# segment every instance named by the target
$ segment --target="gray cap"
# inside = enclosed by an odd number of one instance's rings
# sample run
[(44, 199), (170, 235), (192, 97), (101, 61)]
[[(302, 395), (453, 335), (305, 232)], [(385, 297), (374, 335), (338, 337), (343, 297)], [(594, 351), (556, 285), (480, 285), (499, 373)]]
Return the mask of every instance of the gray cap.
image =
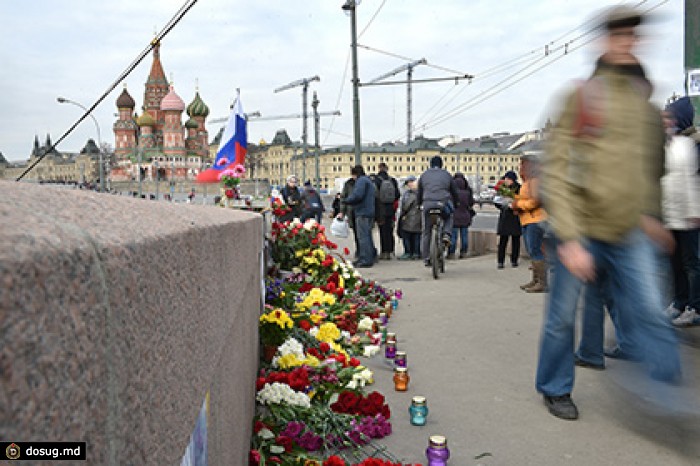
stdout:
[(614, 29), (626, 27), (636, 27), (646, 20), (644, 14), (640, 11), (628, 5), (619, 5), (606, 10), (601, 16), (602, 21), (600, 27), (609, 31)]
[(417, 179), (415, 176), (411, 175), (404, 180), (403, 184), (405, 185), (409, 183), (409, 182), (416, 181)]

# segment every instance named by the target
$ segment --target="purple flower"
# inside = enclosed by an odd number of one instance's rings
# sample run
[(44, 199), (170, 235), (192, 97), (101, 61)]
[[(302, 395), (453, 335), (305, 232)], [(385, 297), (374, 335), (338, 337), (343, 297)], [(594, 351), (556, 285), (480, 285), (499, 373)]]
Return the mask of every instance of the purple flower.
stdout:
[(304, 423), (293, 421), (288, 423), (286, 427), (280, 434), (281, 435), (289, 437), (293, 439), (296, 439), (306, 427)]
[(308, 451), (316, 451), (320, 449), (323, 445), (323, 439), (319, 436), (307, 430), (296, 442), (303, 448)]

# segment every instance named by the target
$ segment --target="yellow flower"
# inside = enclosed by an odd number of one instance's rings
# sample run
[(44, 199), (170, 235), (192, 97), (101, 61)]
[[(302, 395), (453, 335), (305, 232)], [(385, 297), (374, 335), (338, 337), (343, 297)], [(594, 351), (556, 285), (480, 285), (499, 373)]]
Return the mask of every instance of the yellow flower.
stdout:
[(325, 317), (319, 314), (318, 314), (315, 313), (310, 315), (310, 318), (313, 323), (317, 325), (321, 322), (325, 320)]
[(282, 356), (277, 359), (277, 365), (282, 369), (288, 369), (294, 367), (301, 366), (303, 363), (303, 361), (299, 359), (297, 355), (292, 353), (290, 353)]
[(309, 249), (301, 249), (297, 251), (296, 252), (295, 254), (297, 258), (299, 258), (304, 256), (309, 253)]
[(321, 325), (317, 334), (316, 339), (320, 341), (324, 341), (328, 343), (332, 343), (339, 338), (341, 334), (340, 331), (335, 324), (331, 322), (328, 322)]
[(320, 464), (317, 460), (310, 459), (306, 459), (303, 465), (304, 466), (321, 466), (321, 462)]
[(303, 364), (307, 365), (311, 367), (317, 367), (320, 365), (320, 361), (316, 357), (311, 355), (307, 355), (305, 359), (303, 360)]

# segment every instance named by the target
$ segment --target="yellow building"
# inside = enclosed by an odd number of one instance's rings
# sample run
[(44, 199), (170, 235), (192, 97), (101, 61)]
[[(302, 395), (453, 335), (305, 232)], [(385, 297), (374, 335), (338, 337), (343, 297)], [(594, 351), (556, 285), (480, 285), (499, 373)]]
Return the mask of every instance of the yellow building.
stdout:
[[(444, 168), (453, 173), (460, 172), (480, 185), (493, 184), (508, 170), (518, 170), (522, 148), (533, 136), (517, 135), (501, 135), (464, 141), (443, 147), (434, 139), (418, 137), (408, 145), (388, 143), (380, 145), (362, 146), (362, 164), (368, 174), (378, 173), (378, 164), (384, 161), (388, 166), (389, 174), (397, 178), (404, 178), (410, 175), (418, 176), (429, 167), (430, 159), (437, 154), (443, 158)], [(316, 150), (309, 144), (305, 158), (301, 143), (292, 141), (284, 130), (279, 130), (270, 144), (251, 145), (248, 149), (247, 168), (250, 178), (267, 180), (273, 185), (283, 186), (287, 177), (293, 174), (303, 180), (311, 180), (315, 185), (316, 169)], [(350, 177), (350, 169), (355, 163), (354, 146), (340, 146), (318, 150), (320, 189), (334, 190), (336, 180)]]
[[(55, 150), (45, 153), (52, 145), (49, 136), (44, 146), (39, 146), (38, 139), (35, 138), (34, 148), (27, 162), (15, 163), (5, 163), (0, 175), (4, 179), (16, 180), (31, 165), (44, 154), (44, 159), (22, 178), (27, 181), (66, 182), (96, 182), (99, 178), (99, 149), (92, 138), (78, 154), (62, 153)], [(105, 165), (107, 159), (105, 155)]]

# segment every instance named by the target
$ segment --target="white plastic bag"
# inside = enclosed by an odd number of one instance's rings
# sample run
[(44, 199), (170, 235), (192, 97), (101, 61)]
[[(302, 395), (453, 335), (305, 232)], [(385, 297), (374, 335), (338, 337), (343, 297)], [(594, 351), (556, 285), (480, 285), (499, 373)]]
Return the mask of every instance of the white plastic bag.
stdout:
[(343, 219), (334, 218), (331, 224), (331, 234), (336, 237), (343, 238), (347, 238), (349, 235), (349, 227), (347, 221)]

